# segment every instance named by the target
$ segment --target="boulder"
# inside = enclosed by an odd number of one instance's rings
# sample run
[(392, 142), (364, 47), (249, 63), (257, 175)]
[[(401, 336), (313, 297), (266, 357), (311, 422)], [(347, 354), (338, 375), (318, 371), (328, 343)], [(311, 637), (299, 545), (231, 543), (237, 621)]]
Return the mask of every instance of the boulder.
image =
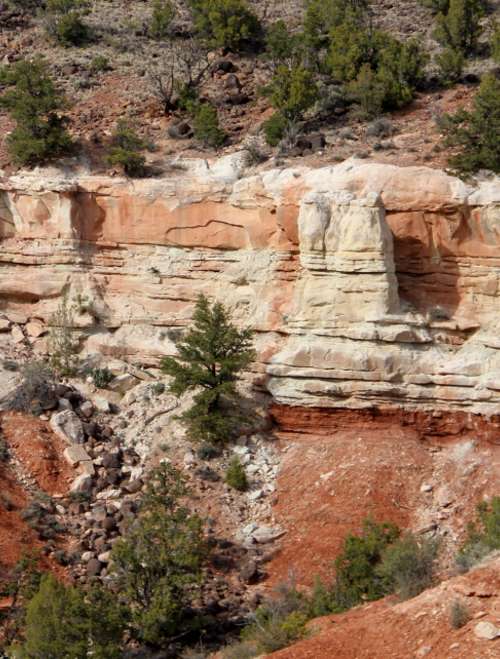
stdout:
[(73, 482), (70, 488), (70, 492), (75, 493), (90, 493), (92, 486), (92, 477), (87, 474), (80, 474)]
[(99, 576), (104, 566), (97, 558), (93, 558), (88, 561), (87, 566), (87, 576), (92, 577)]
[(67, 443), (74, 444), (83, 444), (85, 440), (85, 435), (81, 420), (78, 417), (73, 411), (65, 410), (54, 414), (53, 414), (50, 420), (50, 425), (55, 434), (57, 435)]
[(72, 466), (76, 466), (82, 462), (90, 461), (90, 457), (82, 445), (75, 444), (70, 446), (69, 446), (64, 450), (63, 454), (67, 462)]
[(476, 637), (481, 639), (488, 640), (493, 640), (500, 637), (500, 628), (491, 622), (487, 621), (481, 621), (475, 625), (474, 629), (474, 633)]

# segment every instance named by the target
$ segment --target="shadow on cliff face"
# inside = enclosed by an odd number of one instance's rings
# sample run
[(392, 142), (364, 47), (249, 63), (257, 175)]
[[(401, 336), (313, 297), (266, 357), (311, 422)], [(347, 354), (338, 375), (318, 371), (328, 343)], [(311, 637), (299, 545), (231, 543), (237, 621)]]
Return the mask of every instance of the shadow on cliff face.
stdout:
[(431, 320), (448, 320), (454, 316), (462, 300), (459, 285), (460, 272), (459, 263), (459, 257), (440, 246), (434, 244), (431, 236), (427, 242), (416, 236), (399, 236), (394, 233), (394, 259), (400, 300), (410, 304), (419, 312), (426, 315)]

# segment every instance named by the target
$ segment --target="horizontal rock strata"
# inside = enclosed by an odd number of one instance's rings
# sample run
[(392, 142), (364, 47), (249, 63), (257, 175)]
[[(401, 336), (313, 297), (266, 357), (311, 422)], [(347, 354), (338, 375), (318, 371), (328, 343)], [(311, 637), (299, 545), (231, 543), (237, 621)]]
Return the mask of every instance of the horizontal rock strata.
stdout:
[(493, 178), (474, 188), (442, 172), (422, 167), (402, 168), (353, 160), (316, 170), (303, 167), (246, 172), (244, 153), (214, 161), (185, 161), (168, 178), (139, 180), (85, 176), (73, 178), (48, 171), (0, 178), (0, 310), (4, 315), (1, 331), (12, 332), (27, 323), (38, 323), (37, 337), (24, 332), (38, 351), (44, 352), (44, 328), (65, 291), (76, 305), (75, 321), (82, 335), (82, 349), (154, 365), (161, 355), (172, 353), (174, 332), (188, 324), (196, 297), (201, 292), (227, 303), (238, 321), (256, 329), (259, 379), (279, 404), (308, 407), (359, 407), (396, 406), (425, 410), (442, 408), (494, 414), (500, 409), (500, 340), (498, 311), (500, 264), (500, 182)]

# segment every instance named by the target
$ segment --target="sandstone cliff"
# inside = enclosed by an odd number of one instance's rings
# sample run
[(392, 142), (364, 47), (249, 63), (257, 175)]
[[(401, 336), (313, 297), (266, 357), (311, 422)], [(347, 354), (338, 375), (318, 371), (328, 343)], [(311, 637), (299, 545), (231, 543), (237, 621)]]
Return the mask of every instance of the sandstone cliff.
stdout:
[[(230, 305), (239, 321), (249, 324), (257, 331), (259, 381), (280, 404), (325, 407), (360, 407), (402, 405), (408, 408), (461, 410), (497, 414), (500, 400), (500, 346), (498, 309), (500, 266), (500, 181), (491, 179), (473, 188), (441, 171), (420, 167), (401, 168), (355, 160), (315, 170), (303, 167), (245, 172), (245, 154), (236, 154), (213, 163), (198, 161), (182, 162), (166, 179), (130, 180), (89, 176), (73, 177), (47, 171), (0, 178), (0, 310), (14, 323), (22, 325), (35, 318), (47, 322), (65, 289), (78, 304), (83, 349), (152, 364), (173, 349), (171, 329), (187, 325), (196, 296), (201, 291)], [(33, 339), (35, 350), (44, 351), (44, 338)]]

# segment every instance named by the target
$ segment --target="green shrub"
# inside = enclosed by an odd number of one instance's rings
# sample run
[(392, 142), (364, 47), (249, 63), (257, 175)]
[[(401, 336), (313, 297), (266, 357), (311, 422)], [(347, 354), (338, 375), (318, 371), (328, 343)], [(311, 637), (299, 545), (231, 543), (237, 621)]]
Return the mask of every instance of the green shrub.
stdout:
[(155, 39), (163, 39), (169, 35), (172, 23), (175, 16), (175, 8), (170, 0), (153, 0), (153, 10), (149, 30), (151, 36)]
[(103, 55), (96, 55), (92, 60), (90, 64), (89, 68), (92, 74), (104, 72), (110, 70), (110, 66), (109, 61), (107, 57)]
[(466, 605), (458, 600), (454, 600), (450, 606), (449, 613), (450, 624), (453, 629), (459, 629), (466, 625), (470, 618), (470, 613)]
[(380, 574), (376, 569), (381, 562), (383, 553), (387, 547), (395, 542), (399, 535), (399, 530), (395, 525), (388, 523), (378, 524), (369, 519), (364, 521), (361, 535), (348, 535), (344, 541), (342, 551), (335, 561), (336, 574), (333, 589), (334, 610), (339, 611), (346, 610), (366, 600), (370, 601), (378, 599), (390, 592), (386, 577)]
[(220, 457), (221, 453), (221, 449), (220, 448), (209, 443), (203, 442), (198, 448), (196, 453), (199, 459), (204, 460), (211, 460), (215, 458)]
[(89, 651), (97, 659), (117, 659), (122, 656), (120, 649), (124, 625), (123, 612), (115, 596), (101, 589), (95, 589), (87, 593), (59, 582), (49, 573), (41, 578), (39, 589), (28, 604), (26, 615), (25, 642), (21, 647), (21, 657), (72, 657), (72, 659), (84, 659), (89, 656)]
[(434, 540), (418, 539), (413, 534), (408, 534), (383, 550), (381, 562), (376, 571), (385, 581), (388, 592), (397, 592), (400, 598), (404, 600), (414, 597), (433, 584), (438, 545)]
[(464, 61), (463, 52), (454, 50), (450, 48), (445, 48), (440, 54), (436, 56), (436, 63), (439, 65), (441, 82), (446, 86), (454, 85), (460, 78), (462, 74)]
[(275, 65), (286, 63), (296, 63), (302, 49), (302, 35), (294, 35), (289, 32), (286, 24), (283, 20), (279, 20), (269, 26), (266, 31), (265, 42), (266, 56), (275, 63)]
[(253, 648), (255, 655), (268, 654), (288, 646), (306, 635), (306, 625), (308, 618), (305, 607), (306, 603), (304, 598), (293, 586), (281, 585), (278, 589), (278, 596), (269, 600), (257, 609), (254, 615), (255, 621), (242, 631), (241, 639)]
[(351, 81), (347, 87), (349, 93), (353, 100), (359, 104), (366, 118), (377, 116), (382, 112), (384, 105), (385, 91), (384, 86), (369, 64), (364, 64), (361, 68), (355, 80)]
[(292, 121), (300, 119), (306, 110), (314, 104), (318, 98), (318, 89), (312, 72), (302, 66), (294, 66), (290, 68), (284, 65), (279, 65), (277, 70), (265, 92), (269, 97), (273, 106), (287, 119)]
[(78, 341), (75, 337), (74, 333), (75, 325), (75, 304), (70, 302), (67, 291), (65, 291), (57, 308), (50, 318), (49, 323), (50, 328), (48, 337), (49, 365), (59, 377), (66, 377), (75, 375), (79, 366), (78, 345)]
[(212, 47), (223, 48), (238, 52), (251, 43), (255, 43), (260, 39), (261, 27), (258, 19), (244, 0), (190, 0), (195, 28), (198, 34), (209, 42)]
[(462, 571), (466, 571), (479, 562), (487, 555), (493, 551), (500, 548), (500, 496), (495, 496), (490, 503), (483, 502), (477, 506), (477, 519), (468, 526), (468, 536), (464, 544), (461, 548), (456, 557), (456, 562), (458, 566)]
[(363, 19), (366, 10), (368, 6), (368, 0), (308, 0), (304, 20), (304, 38), (306, 43), (312, 51), (318, 52), (321, 49), (327, 47), (331, 39), (331, 30), (348, 20), (354, 20), (358, 26)]
[(111, 569), (113, 579), (131, 614), (131, 632), (134, 638), (153, 647), (162, 647), (174, 635), (187, 633), (193, 622), (190, 608), (198, 592), (198, 587), (202, 580), (202, 565), (207, 554), (207, 547), (203, 538), (201, 520), (179, 502), (189, 493), (179, 472), (169, 464), (163, 464), (150, 476), (147, 489), (142, 498), (139, 514), (127, 531), (113, 546)]
[(82, 21), (78, 12), (71, 12), (62, 16), (56, 21), (55, 28), (55, 36), (58, 42), (65, 47), (76, 46), (80, 46), (86, 43), (89, 39), (89, 31), (87, 26)]
[(0, 83), (5, 84), (7, 89), (0, 98), (0, 108), (6, 109), (17, 125), (7, 138), (7, 146), (10, 154), (16, 164), (34, 166), (69, 153), (72, 149), (73, 143), (66, 129), (67, 119), (60, 116), (59, 111), (67, 107), (64, 98), (57, 90), (47, 71), (46, 65), (42, 62), (21, 61), (0, 71)]
[(193, 130), (195, 138), (199, 140), (207, 147), (216, 148), (221, 146), (226, 139), (226, 135), (220, 127), (216, 108), (208, 103), (202, 103), (197, 105), (194, 112), (193, 125)]
[(500, 133), (500, 82), (493, 74), (486, 74), (483, 79), (474, 99), (471, 111), (461, 109), (453, 115), (445, 115), (441, 123), (441, 127), (445, 134), (445, 144), (456, 149), (456, 154), (450, 158), (449, 162), (452, 168), (459, 173), (465, 175), (473, 173), (481, 169), (487, 169), (500, 173), (500, 141), (498, 137)]
[(448, 12), (445, 14), (440, 13), (437, 17), (434, 35), (438, 42), (445, 47), (460, 51), (465, 54), (473, 52), (476, 48), (479, 37), (482, 31), (481, 20), (485, 13), (485, 3), (481, 0), (450, 0)]
[(101, 368), (96, 367), (90, 371), (90, 375), (94, 384), (97, 388), (104, 389), (107, 387), (114, 378), (113, 374), (107, 367)]
[(88, 6), (87, 0), (48, 0), (46, 4), (46, 11), (48, 15), (47, 28), (49, 35), (56, 39), (60, 44), (66, 47), (83, 45), (89, 40), (90, 36), (89, 28), (82, 20), (82, 15)]
[(119, 120), (115, 131), (111, 139), (111, 145), (106, 160), (112, 166), (121, 166), (125, 174), (133, 177), (144, 175), (145, 158), (139, 151), (147, 147), (145, 143), (137, 134), (134, 129), (123, 120)]
[(232, 488), (242, 492), (246, 491), (249, 486), (245, 470), (239, 458), (235, 455), (231, 460), (225, 476), (225, 482)]
[(263, 128), (266, 141), (270, 146), (277, 146), (283, 138), (288, 123), (285, 117), (279, 112), (275, 112), (270, 118), (263, 123)]

